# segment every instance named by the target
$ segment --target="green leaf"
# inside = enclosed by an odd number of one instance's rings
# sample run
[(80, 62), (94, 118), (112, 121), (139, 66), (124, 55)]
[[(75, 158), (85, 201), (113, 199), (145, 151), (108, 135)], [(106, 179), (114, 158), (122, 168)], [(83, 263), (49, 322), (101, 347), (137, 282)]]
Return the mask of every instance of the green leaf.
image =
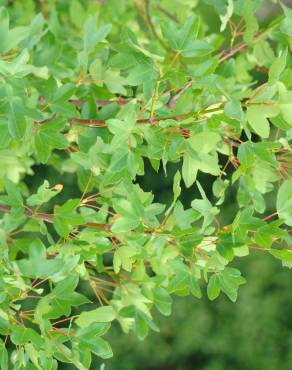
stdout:
[(211, 132), (203, 132), (196, 134), (192, 135), (188, 140), (188, 144), (189, 143), (192, 149), (199, 153), (208, 153), (216, 148), (217, 144), (221, 139), (219, 135), (217, 133), (213, 132), (209, 131)]
[(192, 269), (190, 279), (190, 290), (191, 292), (195, 297), (200, 299), (202, 296), (202, 294), (199, 283), (199, 280), (195, 273), (194, 269)]
[(255, 241), (258, 245), (263, 247), (268, 248), (272, 245), (274, 239), (280, 239), (285, 237), (286, 236), (286, 232), (279, 227), (282, 223), (282, 221), (277, 220), (261, 227), (257, 230), (254, 236)]
[(219, 282), (221, 289), (228, 297), (233, 303), (237, 300), (238, 292), (238, 287), (246, 282), (245, 281), (245, 280), (241, 275), (240, 271), (236, 269), (227, 267), (219, 274)]
[(90, 302), (85, 296), (75, 291), (78, 283), (78, 277), (75, 275), (66, 278), (57, 284), (50, 294), (46, 297), (49, 304), (49, 309), (44, 316), (51, 319), (55, 319), (64, 315), (69, 316), (70, 315), (72, 306), (76, 307), (86, 303)]
[(207, 288), (207, 293), (208, 297), (210, 300), (214, 300), (219, 296), (221, 289), (219, 278), (220, 277), (216, 274), (214, 274), (210, 277)]
[(132, 265), (135, 260), (133, 257), (137, 254), (137, 252), (136, 248), (129, 246), (122, 246), (115, 252), (114, 256), (113, 263), (114, 270), (116, 274), (119, 273), (121, 267), (125, 270), (129, 272), (131, 272), (132, 268)]
[(104, 74), (103, 76), (103, 80), (106, 86), (111, 93), (116, 94), (126, 95), (127, 91), (124, 86), (127, 85), (127, 79), (121, 76), (119, 71), (116, 71), (108, 69)]
[(84, 223), (84, 219), (81, 215), (77, 213), (76, 209), (80, 203), (79, 199), (70, 199), (61, 206), (56, 207), (53, 220), (54, 226), (59, 235), (66, 238), (74, 227), (80, 225)]
[(112, 232), (118, 233), (127, 232), (134, 229), (138, 227), (140, 223), (141, 222), (137, 219), (119, 218), (121, 219), (118, 219), (113, 223), (111, 228)]
[(81, 29), (83, 25), (86, 20), (86, 15), (85, 11), (83, 7), (78, 0), (72, 0), (70, 4), (70, 9), (69, 14), (70, 12), (70, 18), (73, 23), (80, 29)]
[(153, 292), (154, 297), (154, 301), (157, 308), (163, 315), (168, 316), (172, 313), (171, 312), (172, 300), (170, 295), (164, 288), (160, 287), (156, 287)]
[(8, 370), (8, 353), (6, 347), (5, 349), (5, 345), (1, 339), (0, 342), (0, 366), (2, 370)]
[(228, 0), (228, 3), (226, 7), (226, 13), (224, 14), (220, 14), (221, 25), (220, 30), (221, 32), (224, 31), (228, 22), (232, 16), (233, 12), (233, 0)]
[(107, 333), (110, 328), (111, 324), (107, 322), (105, 323), (95, 323), (90, 325), (90, 326), (83, 328), (78, 328), (76, 332), (76, 334), (77, 338), (85, 342), (88, 338), (90, 341), (98, 337), (102, 336)]
[(97, 86), (102, 86), (103, 82), (102, 83), (103, 77), (103, 68), (102, 63), (100, 59), (96, 59), (90, 64), (89, 71), (89, 72), (94, 82)]
[(270, 134), (270, 126), (268, 121), (264, 114), (264, 112), (261, 106), (253, 105), (255, 106), (249, 106), (247, 109), (247, 118), (250, 125), (255, 132), (256, 133), (263, 138), (268, 138)]
[(86, 349), (88, 349), (100, 358), (105, 359), (111, 358), (113, 355), (112, 349), (108, 341), (103, 340), (105, 339), (99, 338), (90, 338), (90, 337), (83, 340), (81, 343), (85, 345)]
[(7, 193), (6, 203), (12, 207), (22, 207), (23, 205), (23, 199), (19, 189), (16, 184), (8, 179), (5, 179), (4, 185), (5, 183), (5, 189)]
[(0, 30), (1, 36), (0, 53), (4, 53), (14, 48), (26, 37), (28, 32), (28, 28), (26, 27), (16, 27), (10, 30), (9, 29), (9, 15), (8, 11), (6, 7), (1, 7), (0, 10)]
[(96, 46), (96, 44), (104, 40), (107, 36), (111, 30), (112, 26), (111, 24), (106, 24), (97, 29), (96, 24), (93, 17), (91, 15), (87, 20), (84, 25), (84, 47), (85, 51), (89, 52), (90, 51)]
[(19, 345), (23, 345), (29, 342), (31, 342), (37, 345), (42, 345), (42, 340), (40, 335), (34, 330), (30, 328), (27, 328), (23, 326), (19, 325), (12, 325), (11, 328), (11, 339), (14, 344)]
[(269, 70), (269, 84), (273, 84), (278, 81), (279, 77), (283, 71), (286, 65), (286, 62), (288, 50), (286, 48), (281, 54), (279, 57), (275, 58), (275, 59), (271, 66)]
[(254, 5), (252, 0), (247, 0), (242, 4), (244, 4), (243, 9), (243, 14), (246, 25), (246, 27), (244, 35), (244, 41), (248, 43), (248, 44), (252, 44), (254, 35), (258, 30), (258, 24), (257, 19), (255, 15)]
[(185, 183), (186, 187), (190, 187), (195, 181), (197, 176), (198, 168), (198, 163), (190, 154), (186, 152), (183, 158), (182, 175), (183, 179)]
[(240, 121), (243, 119), (243, 112), (242, 107), (240, 101), (237, 100), (233, 98), (231, 98), (231, 100), (226, 103), (224, 107), (224, 113), (228, 116), (237, 120)]
[(34, 137), (34, 144), (37, 158), (43, 163), (47, 162), (50, 156), (53, 149), (63, 149), (67, 147), (68, 143), (66, 139), (59, 131), (63, 129), (65, 122), (56, 120), (55, 121), (51, 121), (44, 124), (39, 127), (38, 128)]
[(190, 17), (179, 30), (175, 25), (170, 22), (166, 23), (167, 22), (161, 24), (163, 35), (167, 41), (171, 48), (181, 51), (188, 47), (188, 45), (192, 43), (197, 35), (199, 23), (198, 18), (194, 17)]
[(269, 253), (273, 255), (275, 257), (283, 261), (288, 262), (292, 262), (292, 251), (290, 250), (278, 250), (274, 249), (276, 250), (271, 250)]
[(157, 75), (157, 73), (152, 64), (153, 63), (150, 63), (146, 64), (140, 64), (133, 68), (131, 70), (126, 79), (127, 84), (134, 86), (149, 82), (150, 81), (156, 79)]
[(89, 326), (93, 324), (94, 323), (105, 323), (113, 321), (116, 317), (116, 314), (112, 306), (103, 306), (91, 311), (86, 311), (82, 312), (78, 318), (76, 319), (76, 323), (79, 327), (84, 328)]
[(217, 207), (213, 207), (211, 203), (207, 198), (204, 191), (199, 183), (197, 181), (197, 184), (203, 199), (196, 199), (191, 202), (191, 206), (203, 216), (204, 220), (202, 227), (204, 229), (212, 222), (215, 216), (219, 213), (219, 209)]
[(290, 179), (282, 183), (278, 192), (277, 199), (277, 210), (279, 218), (282, 218), (284, 221), (288, 226), (292, 226), (292, 180)]
[(65, 262), (61, 259), (46, 259), (46, 249), (40, 240), (36, 238), (36, 240), (32, 242), (29, 246), (28, 252), (29, 258), (27, 259), (22, 259), (15, 261), (22, 275), (27, 277), (45, 279), (51, 277), (59, 271), (63, 266)]
[(213, 46), (206, 42), (207, 41), (200, 40), (196, 40), (188, 43), (183, 49), (181, 53), (182, 56), (188, 58), (197, 57), (201, 57), (205, 56), (209, 54), (214, 50)]
[(9, 33), (9, 14), (7, 8), (2, 6), (0, 9), (0, 32), (2, 40), (0, 50), (1, 53), (5, 52), (7, 49), (7, 41)]
[(63, 186), (60, 184), (57, 185), (52, 188), (49, 187), (49, 183), (46, 179), (43, 184), (39, 187), (36, 194), (34, 194), (27, 198), (27, 204), (31, 206), (41, 205), (42, 204), (47, 202), (55, 196), (62, 190)]
[(225, 192), (229, 185), (229, 181), (227, 180), (222, 180), (221, 178), (217, 178), (213, 183), (212, 188), (213, 194), (218, 198), (219, 198), (216, 204), (217, 205), (219, 205), (223, 203), (225, 198)]
[(282, 20), (280, 28), (281, 32), (289, 36), (292, 36), (292, 13), (291, 9), (286, 6), (282, 3), (281, 4), (281, 5), (284, 11), (286, 17)]
[(174, 177), (173, 184), (173, 189), (174, 199), (173, 201), (175, 202), (177, 200), (181, 193), (181, 189), (180, 184), (181, 180), (181, 176), (179, 171), (177, 171)]
[(13, 96), (9, 101), (7, 106), (8, 126), (9, 131), (12, 137), (21, 138), (24, 136), (26, 127), (26, 123), (24, 115), (23, 103), (20, 97), (16, 96)]

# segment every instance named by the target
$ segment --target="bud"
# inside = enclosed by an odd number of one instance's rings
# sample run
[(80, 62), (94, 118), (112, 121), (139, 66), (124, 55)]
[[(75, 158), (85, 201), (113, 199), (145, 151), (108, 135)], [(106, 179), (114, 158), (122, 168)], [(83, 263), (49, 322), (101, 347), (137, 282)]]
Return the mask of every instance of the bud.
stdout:
[(55, 189), (57, 191), (61, 191), (63, 189), (63, 185), (61, 184), (56, 184), (53, 189)]

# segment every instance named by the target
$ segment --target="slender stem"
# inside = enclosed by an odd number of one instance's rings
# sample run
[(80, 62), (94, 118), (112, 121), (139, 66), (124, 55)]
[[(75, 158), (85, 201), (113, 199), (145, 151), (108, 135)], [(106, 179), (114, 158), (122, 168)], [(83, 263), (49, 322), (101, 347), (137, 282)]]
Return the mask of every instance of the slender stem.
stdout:
[[(178, 121), (198, 115), (206, 114), (214, 112), (221, 111), (223, 108), (223, 103), (218, 106), (219, 107), (211, 108), (206, 108), (202, 110), (190, 112), (187, 113), (174, 116), (164, 117), (150, 118), (152, 117), (141, 119), (139, 119), (135, 122), (138, 124), (151, 124), (166, 120), (174, 120)], [(93, 127), (106, 127), (106, 120), (94, 119), (93, 119), (72, 118), (69, 122), (73, 125), (77, 125)], [(191, 81), (188, 81), (187, 85), (181, 93), (179, 93), (179, 97), (191, 84)]]
[[(48, 223), (53, 223), (53, 219), (54, 215), (45, 214), (41, 213), (35, 213), (26, 209), (25, 210), (24, 212), (27, 217), (35, 218), (39, 219)], [(100, 230), (109, 230), (109, 224), (89, 223), (85, 223), (84, 225), (80, 225), (90, 228), (92, 228)], [(11, 207), (2, 205), (0, 205), (0, 212), (3, 212), (8, 213), (11, 211)]]
[(158, 11), (159, 11), (169, 18), (171, 20), (176, 23), (180, 23), (179, 22), (176, 16), (175, 16), (168, 11), (162, 7), (158, 5), (156, 7)]
[(53, 323), (52, 324), (53, 326), (57, 324), (72, 320), (75, 318), (79, 317), (79, 315), (73, 315), (73, 316), (60, 320), (56, 321)]
[(168, 108), (173, 108), (177, 101), (184, 92), (191, 86), (193, 81), (191, 80), (190, 80), (186, 82), (175, 94), (170, 97), (166, 105), (167, 105)]
[(151, 14), (151, 2), (150, 0), (146, 0), (146, 18), (148, 25), (152, 32), (154, 36), (165, 50), (169, 51), (169, 47), (167, 46), (163, 40), (159, 35), (156, 30), (154, 25), (152, 21)]
[(262, 217), (262, 221), (266, 221), (273, 217), (278, 215), (278, 213), (276, 212), (273, 213), (263, 218)]

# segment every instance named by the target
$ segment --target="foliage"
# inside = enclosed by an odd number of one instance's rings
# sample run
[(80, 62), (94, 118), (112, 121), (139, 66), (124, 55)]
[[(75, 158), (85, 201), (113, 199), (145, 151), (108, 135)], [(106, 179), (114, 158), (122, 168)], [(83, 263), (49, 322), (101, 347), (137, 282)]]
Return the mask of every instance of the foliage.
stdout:
[[(121, 334), (118, 325), (113, 325), (107, 336), (113, 348), (114, 356), (106, 362), (106, 370), (114, 370), (120, 367), (124, 370), (191, 370), (195, 369), (204, 370), (256, 370), (260, 369), (273, 370), (278, 369), (283, 370), (290, 369), (292, 356), (290, 349), (291, 343), (290, 307), (292, 303), (291, 280), (290, 271), (282, 268), (280, 264), (269, 256), (258, 251), (243, 259), (237, 259), (236, 265), (248, 279), (249, 283), (244, 285), (240, 290), (239, 298), (235, 305), (223, 294), (213, 302), (204, 297), (200, 300), (195, 300), (191, 297), (174, 297), (173, 308), (171, 319), (154, 313), (154, 319), (159, 321), (160, 333), (150, 332), (144, 341), (138, 342), (133, 334), (127, 335), (127, 342)], [(97, 357), (91, 369), (98, 368), (98, 362)], [(65, 365), (65, 369), (74, 369), (69, 365)]]
[[(172, 295), (201, 297), (206, 292), (209, 299), (214, 301), (222, 292), (233, 302), (237, 300), (238, 289), (245, 281), (238, 269), (230, 265), (234, 258), (247, 256), (253, 248), (268, 253), (291, 268), (292, 185), (289, 173), (291, 169), (290, 141), (292, 120), (291, 57), (291, 9), (283, 6), (283, 12), (269, 24), (259, 24), (255, 15), (258, 8), (267, 4), (263, 1), (205, 1), (201, 4), (191, 1), (107, 1), (103, 2), (57, 1), (40, 2), (39, 10), (32, 0), (3, 4), (0, 10), (1, 54), (0, 185), (3, 193), (0, 198), (1, 288), (0, 299), (1, 369), (56, 369), (60, 362), (69, 363), (82, 370), (90, 367), (92, 353), (106, 360), (113, 355), (110, 345), (102, 336), (108, 331), (113, 320), (118, 322), (125, 333), (134, 332), (139, 339), (144, 339), (150, 330), (159, 331), (152, 314), (154, 306), (163, 316), (171, 315)], [(179, 164), (179, 169), (173, 177), (173, 197), (169, 204), (158, 203), (152, 192), (143, 191), (137, 179), (145, 174), (146, 158), (156, 172), (161, 167), (167, 177), (169, 164)], [(28, 179), (38, 164), (58, 172), (63, 178), (72, 177), (80, 190), (75, 196), (61, 183), (50, 184), (46, 178), (36, 191), (30, 188)], [(220, 216), (224, 209), (225, 193), (233, 189), (237, 191), (237, 214), (230, 224), (222, 225)], [(221, 25), (213, 29), (204, 15), (206, 3), (213, 6)], [(201, 173), (206, 173), (214, 191), (212, 200), (198, 180)], [(194, 193), (190, 206), (184, 206), (180, 199), (187, 187)], [(267, 215), (266, 204), (271, 194), (276, 200), (274, 213)], [(93, 291), (94, 297), (84, 294), (84, 284)]]

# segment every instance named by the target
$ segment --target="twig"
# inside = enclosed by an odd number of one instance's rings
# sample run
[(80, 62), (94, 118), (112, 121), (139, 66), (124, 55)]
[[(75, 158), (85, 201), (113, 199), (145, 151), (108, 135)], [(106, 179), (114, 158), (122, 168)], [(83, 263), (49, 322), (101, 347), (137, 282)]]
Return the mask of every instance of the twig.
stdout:
[(273, 213), (263, 218), (262, 217), (262, 221), (266, 221), (273, 217), (278, 215), (278, 213), (276, 212)]
[[(50, 223), (54, 222), (52, 220), (52, 216), (47, 214), (41, 213), (34, 214), (33, 212), (26, 208), (24, 211), (24, 214), (29, 217), (36, 217), (41, 220), (46, 222)], [(9, 212), (11, 211), (11, 207), (3, 205), (0, 205), (0, 211), (3, 212)]]
[(165, 43), (161, 37), (160, 37), (155, 28), (151, 18), (151, 2), (150, 0), (146, 0), (146, 18), (148, 25), (152, 32), (154, 36), (158, 41), (162, 47), (168, 51), (169, 51), (169, 48)]
[[(53, 223), (53, 219), (54, 215), (45, 214), (41, 213), (35, 213), (32, 211), (28, 211), (30, 210), (26, 209), (25, 208), (24, 213), (27, 217), (36, 218), (40, 220), (44, 221), (48, 223)], [(100, 230), (107, 230), (111, 229), (109, 224), (89, 223), (85, 223), (85, 224), (79, 226), (83, 226)], [(11, 211), (11, 207), (2, 205), (0, 205), (0, 212), (3, 212), (8, 213)]]
[(176, 23), (180, 23), (179, 22), (176, 16), (175, 16), (165, 9), (159, 5), (158, 6), (157, 4), (156, 9), (165, 15), (170, 19)]
[[(206, 114), (219, 111), (223, 109), (223, 103), (218, 106), (219, 107), (213, 108), (207, 108), (197, 111), (190, 112), (174, 116), (162, 117), (138, 119), (135, 124), (150, 124), (157, 123), (161, 121), (170, 120), (174, 120), (178, 121), (198, 115)], [(94, 127), (98, 127), (102, 128), (107, 126), (106, 121), (107, 120), (95, 119), (73, 118), (69, 120), (70, 124), (75, 125)], [(187, 83), (191, 84), (191, 80)]]
[(167, 105), (167, 107), (171, 109), (173, 108), (177, 101), (184, 92), (191, 86), (193, 81), (191, 80), (190, 80), (184, 84), (175, 94), (170, 97), (166, 105)]
[(38, 121), (34, 121), (34, 123), (41, 125), (46, 123), (56, 118), (56, 116), (58, 115), (54, 114), (49, 117), (45, 119)]
[(70, 317), (68, 317), (64, 319), (59, 320), (52, 323), (53, 326), (57, 324), (72, 320), (80, 316), (81, 315), (74, 315)]
[[(219, 59), (219, 63), (223, 63), (225, 61), (229, 59), (249, 45), (246, 42), (242, 41), (233, 47), (225, 51), (221, 57)], [(175, 104), (178, 99), (185, 90), (192, 84), (193, 80), (190, 80), (179, 89), (177, 93), (172, 96), (169, 100), (166, 105), (170, 108), (172, 108)], [(253, 38), (255, 42), (261, 39), (265, 34), (269, 32), (279, 24), (277, 22), (270, 27), (264, 31), (258, 34)], [(172, 99), (174, 99), (173, 103)]]
[(228, 50), (220, 57), (219, 62), (220, 63), (221, 63), (230, 58), (241, 50), (245, 48), (248, 45), (244, 42), (241, 42), (232, 48)]
[[(116, 100), (95, 100), (96, 107), (103, 107), (113, 103), (115, 103), (120, 106), (124, 106), (127, 102), (128, 100), (123, 98), (119, 98)], [(85, 104), (86, 100), (80, 99), (69, 99), (70, 104), (71, 103), (78, 108), (80, 108)]]

